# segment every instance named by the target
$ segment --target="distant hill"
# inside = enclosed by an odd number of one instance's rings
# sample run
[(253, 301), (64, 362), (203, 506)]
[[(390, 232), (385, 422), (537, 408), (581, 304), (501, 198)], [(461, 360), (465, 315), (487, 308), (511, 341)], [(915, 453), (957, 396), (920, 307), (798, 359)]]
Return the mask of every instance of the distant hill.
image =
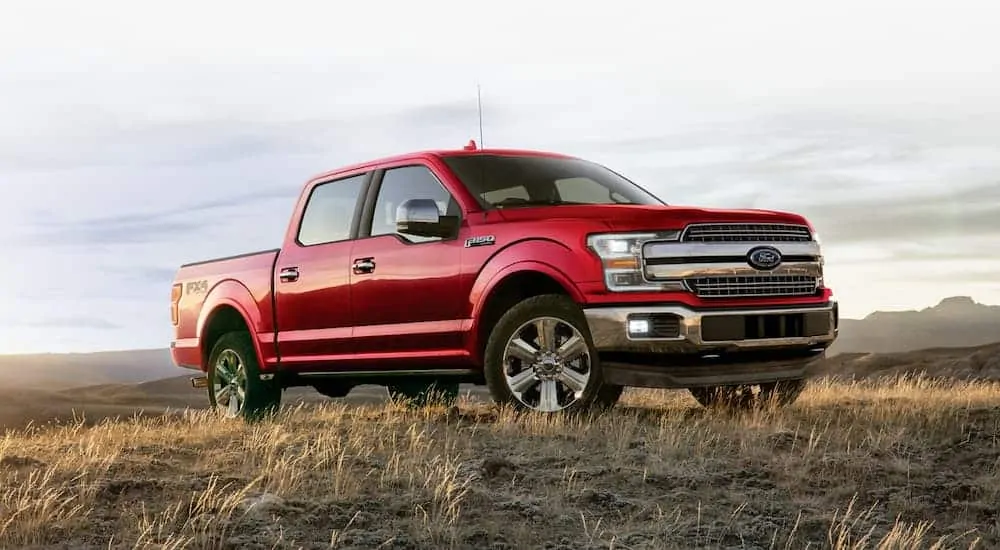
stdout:
[(878, 353), (901, 352), (932, 348), (955, 347), (973, 347), (1000, 342), (1000, 306), (985, 305), (974, 301), (971, 297), (959, 296), (945, 299), (935, 306), (919, 310), (892, 312), (874, 312), (860, 320), (842, 319), (839, 338), (831, 348), (829, 354), (846, 353)]
[(841, 353), (826, 359), (816, 368), (816, 373), (849, 378), (862, 378), (922, 373), (934, 377), (943, 377), (967, 380), (983, 380), (1000, 381), (1000, 342), (986, 345), (966, 348), (945, 347), (912, 351), (888, 353)]
[(172, 364), (168, 348), (87, 353), (15, 355), (0, 355), (0, 385), (7, 387), (35, 388), (53, 390), (89, 385), (122, 383), (131, 384), (177, 376), (186, 372)]

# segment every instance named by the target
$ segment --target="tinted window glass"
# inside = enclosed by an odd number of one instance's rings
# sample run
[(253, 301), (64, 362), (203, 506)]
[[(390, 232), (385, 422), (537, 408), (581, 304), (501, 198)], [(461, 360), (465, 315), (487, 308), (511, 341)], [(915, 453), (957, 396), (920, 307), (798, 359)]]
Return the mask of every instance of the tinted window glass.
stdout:
[(307, 202), (298, 234), (299, 241), (305, 245), (311, 245), (344, 240), (350, 238), (350, 229), (355, 209), (364, 181), (364, 174), (322, 184), (314, 188)]
[(660, 205), (664, 203), (629, 180), (598, 164), (580, 159), (546, 157), (494, 155), (460, 155), (445, 157), (444, 161), (481, 202), (482, 206), (504, 208), (521, 206), (571, 204), (635, 204)]
[(481, 194), (481, 198), (491, 204), (495, 204), (511, 198), (517, 199), (518, 198), (528, 200), (530, 197), (526, 188), (522, 185), (517, 185), (517, 186), (500, 189), (491, 190)]
[[(431, 199), (436, 201), (440, 215), (459, 215), (457, 204), (439, 181), (426, 166), (408, 166), (386, 170), (384, 174), (376, 202), (373, 216), (371, 234), (373, 236), (396, 233), (396, 214), (398, 206), (403, 202), (410, 199)], [(407, 234), (405, 238), (414, 241), (434, 240), (432, 238), (422, 238)]]
[(570, 178), (555, 180), (554, 184), (562, 201), (578, 203), (597, 204), (605, 204), (610, 202), (621, 203), (630, 203), (628, 199), (596, 181), (585, 177)]

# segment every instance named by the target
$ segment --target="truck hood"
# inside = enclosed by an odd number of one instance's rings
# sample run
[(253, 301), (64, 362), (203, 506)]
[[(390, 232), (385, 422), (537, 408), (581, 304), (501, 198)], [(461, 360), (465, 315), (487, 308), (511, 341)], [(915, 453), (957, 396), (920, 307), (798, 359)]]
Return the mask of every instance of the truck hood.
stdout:
[(679, 229), (690, 223), (716, 222), (723, 223), (774, 223), (809, 224), (803, 216), (787, 212), (753, 209), (719, 209), (674, 205), (566, 205), (554, 206), (512, 208), (499, 210), (504, 220), (512, 222), (523, 221), (569, 219), (589, 219), (607, 224), (610, 229), (617, 231)]

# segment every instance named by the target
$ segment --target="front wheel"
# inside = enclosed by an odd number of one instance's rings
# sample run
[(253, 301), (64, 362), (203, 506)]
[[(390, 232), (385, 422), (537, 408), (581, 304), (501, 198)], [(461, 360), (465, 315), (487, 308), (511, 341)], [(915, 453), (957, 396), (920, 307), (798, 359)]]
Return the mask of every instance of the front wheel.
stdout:
[(541, 295), (524, 300), (507, 311), (498, 321), (487, 342), (484, 359), (484, 375), (493, 400), (499, 404), (511, 404), (517, 409), (550, 413), (609, 408), (617, 402), (622, 393), (623, 387), (605, 383), (599, 359), (582, 311), (574, 301), (564, 295)]
[(242, 418), (249, 421), (271, 416), (280, 408), (281, 388), (270, 380), (261, 380), (257, 357), (249, 332), (231, 332), (222, 336), (213, 347), (210, 357), (208, 373), (208, 396), (212, 409), (228, 418)]
[(697, 387), (688, 389), (693, 397), (703, 406), (707, 408), (722, 408), (745, 409), (772, 407), (782, 407), (790, 405), (796, 401), (807, 385), (805, 379), (796, 379), (753, 385), (719, 386)]

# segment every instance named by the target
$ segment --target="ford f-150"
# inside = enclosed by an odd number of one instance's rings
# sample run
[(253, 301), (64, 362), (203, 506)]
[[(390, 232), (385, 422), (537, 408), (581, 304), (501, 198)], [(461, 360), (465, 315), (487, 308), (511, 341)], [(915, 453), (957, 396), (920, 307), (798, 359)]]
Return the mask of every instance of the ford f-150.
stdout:
[(479, 148), (473, 142), (461, 149), (411, 153), (341, 168), (307, 180), (296, 203), (281, 248), (185, 265), (179, 269), (171, 292), (172, 358), (178, 366), (200, 370), (191, 385), (206, 388), (211, 405), (227, 416), (251, 419), (278, 410), (284, 388), (310, 385), (323, 394), (339, 398), (361, 383), (384, 385), (392, 395), (422, 400), (432, 392), (453, 400), (461, 383), (485, 384), (495, 402), (546, 413), (605, 408), (615, 404), (625, 387), (687, 388), (701, 405), (791, 404), (805, 387), (811, 363), (823, 357), (838, 332), (838, 306), (824, 280), (820, 242), (811, 224), (800, 215), (776, 211), (713, 209), (669, 204), (613, 170), (584, 159), (547, 152)]

